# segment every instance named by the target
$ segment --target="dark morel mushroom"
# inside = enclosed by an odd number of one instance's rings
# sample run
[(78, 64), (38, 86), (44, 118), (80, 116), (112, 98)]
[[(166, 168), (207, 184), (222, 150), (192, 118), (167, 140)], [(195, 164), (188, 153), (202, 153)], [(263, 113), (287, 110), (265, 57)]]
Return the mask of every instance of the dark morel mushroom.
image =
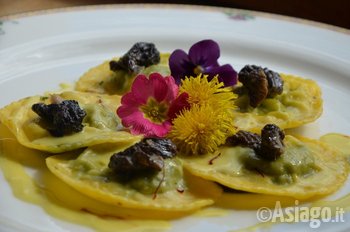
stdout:
[(269, 68), (263, 68), (259, 66), (253, 65), (247, 65), (242, 68), (238, 75), (239, 80), (248, 91), (250, 101), (250, 105), (255, 108), (267, 97), (273, 97), (283, 92), (283, 81), (278, 73), (268, 69)]
[(176, 153), (176, 146), (169, 139), (151, 138), (146, 138), (132, 146), (121, 152), (113, 154), (111, 158), (108, 166), (112, 171), (115, 175), (122, 177), (131, 178), (139, 175), (146, 172), (158, 172), (162, 170), (164, 163), (164, 159), (174, 157)]
[(255, 108), (256, 107), (267, 97), (268, 93), (268, 82), (265, 74), (262, 68), (257, 66), (252, 65), (254, 66), (247, 65), (239, 72), (238, 77), (239, 80), (248, 91), (249, 98), (250, 100), (250, 105)]
[(260, 148), (261, 141), (261, 137), (258, 134), (246, 131), (240, 130), (235, 134), (227, 139), (226, 142), (227, 145), (236, 146), (248, 147), (252, 149), (256, 150)]
[(42, 124), (43, 127), (50, 132), (50, 134), (56, 137), (60, 137), (66, 135), (82, 131), (83, 127), (82, 122), (85, 116), (86, 116), (86, 112), (82, 109), (80, 107), (77, 101), (73, 100), (64, 100), (64, 101), (47, 105), (43, 103), (37, 103), (32, 106), (32, 110), (40, 116), (43, 123)]
[(160, 63), (160, 54), (153, 43), (139, 42), (132, 46), (132, 48), (117, 61), (111, 61), (109, 64), (112, 71), (124, 70), (130, 73), (139, 73), (143, 67), (147, 67), (156, 64)]
[(273, 71), (267, 68), (264, 68), (264, 72), (266, 76), (268, 83), (268, 96), (266, 96), (271, 98), (276, 96), (277, 95), (282, 94), (283, 90), (283, 83), (284, 83), (279, 74), (279, 73)]
[(261, 134), (261, 143), (260, 150), (258, 153), (259, 156), (267, 160), (276, 160), (284, 151), (284, 147), (283, 140), (285, 136), (284, 132), (277, 126), (273, 124), (268, 124), (262, 129)]
[(284, 151), (284, 147), (283, 140), (285, 136), (283, 131), (277, 126), (273, 124), (268, 124), (264, 126), (261, 132), (261, 137), (257, 134), (251, 132), (245, 131), (239, 131), (234, 135), (228, 138), (226, 142), (227, 145), (236, 146), (248, 147), (254, 150), (255, 154), (263, 159), (271, 161), (275, 160), (282, 155)]

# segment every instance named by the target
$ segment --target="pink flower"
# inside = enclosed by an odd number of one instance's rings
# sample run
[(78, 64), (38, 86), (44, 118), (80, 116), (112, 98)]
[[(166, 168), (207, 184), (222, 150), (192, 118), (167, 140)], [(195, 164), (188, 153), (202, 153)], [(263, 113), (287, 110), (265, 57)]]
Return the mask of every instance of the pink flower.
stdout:
[(188, 93), (184, 92), (183, 92), (173, 101), (170, 107), (169, 106), (168, 116), (171, 121), (177, 117), (177, 115), (181, 110), (186, 109), (190, 109), (190, 104), (188, 101), (189, 96)]
[[(130, 129), (132, 134), (142, 134), (148, 137), (164, 137), (169, 131), (171, 127), (171, 121), (169, 115), (169, 108), (176, 98), (178, 94), (178, 88), (173, 77), (171, 76), (164, 77), (158, 73), (152, 73), (148, 77), (141, 74), (136, 77), (131, 87), (131, 91), (124, 95), (121, 100), (121, 105), (117, 110), (117, 115), (121, 118), (123, 126)], [(171, 114), (173, 115), (180, 110), (181, 105), (178, 107), (172, 107)]]

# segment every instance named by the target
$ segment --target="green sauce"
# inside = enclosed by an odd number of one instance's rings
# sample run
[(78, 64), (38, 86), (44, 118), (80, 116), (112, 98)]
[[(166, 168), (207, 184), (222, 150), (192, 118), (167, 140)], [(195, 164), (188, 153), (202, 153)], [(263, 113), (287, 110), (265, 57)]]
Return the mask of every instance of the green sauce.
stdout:
[(119, 179), (114, 175), (108, 167), (108, 165), (110, 158), (113, 154), (125, 149), (127, 147), (116, 147), (112, 145), (104, 144), (106, 145), (91, 147), (87, 149), (75, 159), (69, 161), (69, 166), (74, 174), (72, 175), (80, 179), (94, 180), (115, 183), (115, 187), (122, 185), (127, 189), (131, 189), (147, 195), (154, 194), (157, 188), (157, 193), (161, 193), (170, 190), (183, 190), (184, 186), (183, 171), (181, 161), (176, 158), (172, 158), (164, 159), (164, 169), (158, 172), (148, 172), (128, 180), (127, 181)]
[(307, 146), (303, 145), (299, 140), (289, 138), (285, 151), (277, 160), (273, 161), (268, 161), (256, 156), (252, 149), (246, 148), (246, 155), (240, 156), (245, 168), (259, 172), (263, 175), (269, 176), (274, 183), (283, 185), (284, 184), (291, 184), (297, 181), (299, 177), (305, 177), (312, 174), (318, 170), (319, 168), (316, 166), (314, 158), (310, 153)]
[(119, 125), (119, 121), (117, 117), (115, 112), (113, 112), (102, 104), (88, 104), (83, 107), (87, 114), (83, 121), (83, 123), (88, 124), (89, 126), (97, 128), (103, 130), (116, 130), (118, 125)]
[(164, 168), (162, 171), (155, 173), (151, 173), (148, 175), (144, 175), (133, 179), (126, 183), (126, 185), (144, 194), (153, 194), (160, 184), (160, 186), (158, 190), (158, 194), (164, 192), (171, 190), (178, 189), (183, 189), (184, 185), (182, 175), (183, 177), (183, 172), (182, 167), (179, 160), (173, 158), (169, 159), (164, 159)]
[[(138, 74), (132, 73), (130, 73), (124, 70), (119, 70), (116, 72), (112, 72), (110, 78), (102, 80), (98, 84), (104, 88), (105, 89), (107, 93), (112, 94), (122, 94), (121, 95), (129, 91), (131, 85)], [(152, 73), (156, 72), (161, 74), (164, 76), (166, 76), (170, 75), (170, 71), (167, 62), (166, 63), (164, 59), (168, 59), (166, 55), (165, 54), (162, 62), (164, 63), (158, 63), (160, 64), (150, 66), (141, 70), (139, 74), (142, 74), (147, 76)]]

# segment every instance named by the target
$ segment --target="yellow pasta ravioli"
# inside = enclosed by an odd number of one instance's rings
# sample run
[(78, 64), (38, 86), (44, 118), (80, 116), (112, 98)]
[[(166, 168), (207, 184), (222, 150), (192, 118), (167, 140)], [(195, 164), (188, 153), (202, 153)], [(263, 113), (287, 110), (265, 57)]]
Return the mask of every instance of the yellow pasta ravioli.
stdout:
[(188, 213), (203, 207), (214, 203), (214, 199), (220, 196), (221, 190), (216, 184), (190, 175), (183, 171), (181, 161), (175, 158), (166, 159), (163, 170), (155, 174), (149, 175), (145, 175), (126, 181), (122, 181), (116, 178), (108, 167), (109, 159), (113, 154), (126, 149), (119, 146), (98, 145), (87, 149), (77, 157), (70, 155), (60, 155), (48, 157), (46, 160), (47, 165), (51, 172), (66, 183), (81, 193), (91, 198), (113, 206), (123, 207), (136, 209), (151, 210), (177, 213)]
[[(115, 72), (111, 71), (109, 64), (110, 60), (109, 60), (97, 66), (92, 68), (82, 75), (76, 84), (75, 89), (79, 91), (86, 92), (90, 92), (108, 94), (122, 94), (128, 91), (134, 79), (135, 75), (122, 70)], [(168, 65), (168, 61), (170, 54), (166, 53), (162, 53), (160, 57), (161, 59), (159, 64), (150, 66), (140, 72), (147, 75), (154, 72), (157, 72), (165, 76), (170, 75), (170, 71)], [(111, 59), (117, 61), (118, 58)]]
[(222, 147), (217, 154), (210, 154), (203, 156), (188, 157), (183, 158), (184, 166), (193, 174), (209, 180), (215, 181), (230, 188), (249, 192), (293, 197), (299, 199), (304, 199), (316, 196), (330, 194), (339, 188), (343, 184), (347, 177), (348, 171), (348, 163), (344, 157), (329, 147), (319, 141), (303, 138), (297, 138), (287, 135), (284, 140), (285, 146), (285, 152), (275, 161), (266, 161), (257, 157), (252, 149), (240, 147)]
[(140, 139), (140, 137), (134, 136), (127, 132), (116, 130), (119, 124), (119, 120), (116, 115), (115, 110), (120, 104), (120, 96), (106, 96), (98, 94), (76, 92), (71, 91), (69, 92), (63, 92), (57, 95), (66, 100), (74, 100), (78, 101), (80, 106), (86, 111), (87, 115), (84, 119), (83, 123), (84, 127), (82, 131), (77, 133), (68, 135), (61, 137), (54, 137), (45, 129), (40, 124), (40, 117), (31, 110), (32, 105), (36, 103), (41, 102), (46, 104), (50, 104), (50, 94), (42, 96), (36, 96), (28, 97), (18, 101), (14, 102), (0, 110), (0, 119), (2, 123), (8, 127), (22, 145), (39, 150), (55, 153), (63, 152), (101, 143), (113, 142), (126, 143), (135, 141)]
[(249, 106), (249, 96), (246, 94), (239, 95), (235, 102), (237, 106), (234, 122), (235, 126), (242, 130), (246, 130), (255, 132), (259, 132), (262, 127), (267, 124), (273, 123), (283, 129), (294, 128), (305, 124), (314, 121), (321, 116), (323, 109), (323, 105), (320, 88), (315, 81), (310, 80), (290, 75), (280, 74), (284, 82), (284, 86), (283, 93), (272, 98), (267, 98), (256, 108)]

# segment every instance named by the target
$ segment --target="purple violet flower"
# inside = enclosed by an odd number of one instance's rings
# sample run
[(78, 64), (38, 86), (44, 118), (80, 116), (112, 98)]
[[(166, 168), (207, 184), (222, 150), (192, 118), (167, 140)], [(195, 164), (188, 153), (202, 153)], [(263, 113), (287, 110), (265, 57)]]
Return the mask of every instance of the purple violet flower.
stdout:
[(174, 78), (177, 84), (180, 85), (181, 79), (185, 79), (185, 77), (196, 76), (201, 73), (208, 76), (209, 81), (217, 75), (220, 82), (223, 82), (225, 86), (231, 86), (237, 84), (237, 72), (233, 69), (231, 65), (227, 64), (220, 66), (217, 60), (220, 56), (220, 50), (219, 46), (215, 41), (211, 40), (203, 40), (194, 44), (189, 50), (188, 54), (180, 49), (175, 50), (170, 56), (169, 61), (169, 65), (171, 72), (171, 74)]

